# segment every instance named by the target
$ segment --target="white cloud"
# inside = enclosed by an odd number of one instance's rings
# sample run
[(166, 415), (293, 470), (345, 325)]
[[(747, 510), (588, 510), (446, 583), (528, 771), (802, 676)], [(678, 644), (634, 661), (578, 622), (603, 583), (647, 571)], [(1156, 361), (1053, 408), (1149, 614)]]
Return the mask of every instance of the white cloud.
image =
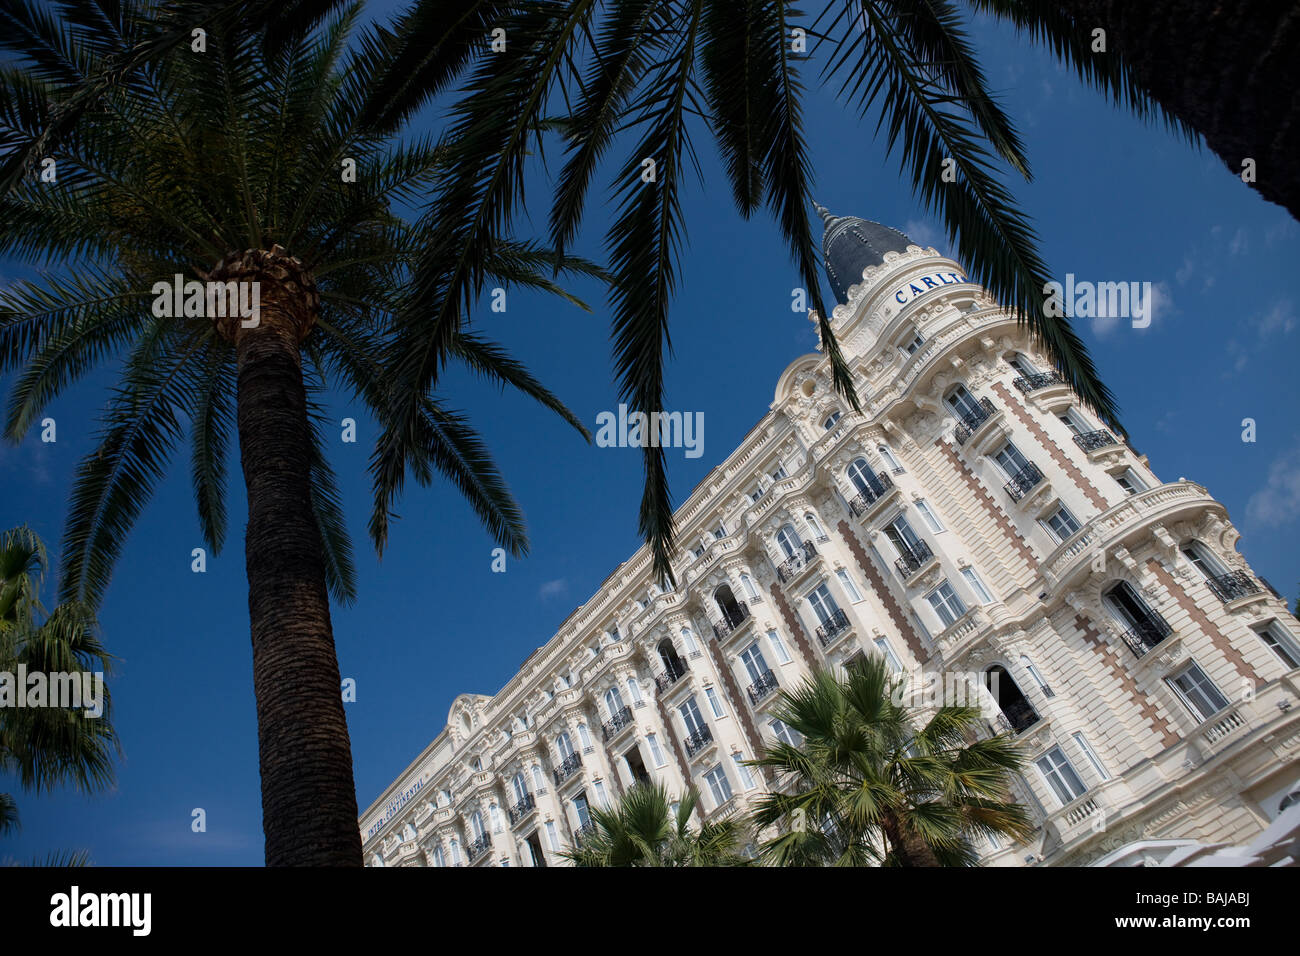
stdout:
[(1247, 233), (1244, 227), (1239, 227), (1233, 237), (1230, 241), (1228, 247), (1229, 254), (1233, 256), (1241, 255), (1249, 250), (1249, 242)]
[(1255, 523), (1275, 525), (1293, 523), (1300, 515), (1300, 445), (1276, 459), (1270, 467), (1264, 487), (1255, 492), (1247, 502), (1246, 511), (1248, 519)]
[(538, 596), (543, 600), (559, 596), (567, 590), (567, 580), (562, 578), (544, 582), (538, 589)]

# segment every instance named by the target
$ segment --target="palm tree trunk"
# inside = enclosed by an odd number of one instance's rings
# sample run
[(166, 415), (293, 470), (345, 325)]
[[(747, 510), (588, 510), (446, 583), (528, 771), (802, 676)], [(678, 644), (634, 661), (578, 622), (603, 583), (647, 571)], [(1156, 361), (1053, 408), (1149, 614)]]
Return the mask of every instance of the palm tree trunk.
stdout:
[(1073, 16), (1079, 29), (1088, 33), (1098, 26), (1106, 31), (1107, 49), (1130, 60), (1146, 92), (1197, 130), (1234, 175), (1241, 176), (1245, 159), (1255, 160), (1256, 181), (1252, 185), (1265, 199), (1282, 205), (1300, 220), (1300, 96), (1295, 83), (1295, 61), (1300, 52), (1300, 9), (1293, 0), (1259, 0), (1246, 6), (1209, 0), (1059, 0), (1062, 9)]
[(883, 815), (882, 828), (889, 840), (895, 859), (900, 867), (937, 867), (941, 865), (930, 846), (897, 814), (891, 812)]
[(237, 416), (242, 466), (249, 503), (246, 550), (266, 856), (267, 865), (360, 866), (361, 849), (349, 737), (341, 697), (340, 678), (332, 632), (321, 539), (310, 501), (310, 435), (299, 345), (314, 320), (314, 291), (293, 280), (299, 278), (262, 251), (243, 253), (242, 262), (219, 265), (213, 277), (261, 280), (261, 310), (256, 328), (223, 329), (235, 338), (238, 367)]

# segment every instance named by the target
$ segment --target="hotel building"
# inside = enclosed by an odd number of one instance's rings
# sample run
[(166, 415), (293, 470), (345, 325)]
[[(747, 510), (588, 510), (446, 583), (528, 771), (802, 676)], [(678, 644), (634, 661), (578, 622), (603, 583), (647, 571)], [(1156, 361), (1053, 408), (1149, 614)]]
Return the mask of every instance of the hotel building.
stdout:
[(880, 655), (898, 672), (962, 674), (983, 694), (990, 730), (1016, 734), (1028, 760), (1013, 789), (1039, 825), (1030, 844), (980, 846), (985, 865), (1073, 865), (1142, 858), (1142, 848), (1220, 841), (1246, 843), (1296, 800), (1300, 784), (1300, 624), (1236, 550), (1238, 535), (1223, 506), (1195, 481), (1157, 476), (1148, 461), (1083, 407), (1020, 325), (954, 262), (887, 227), (818, 209), (825, 223), (823, 259), (838, 302), (830, 319), (864, 403), (854, 414), (833, 390), (825, 354), (802, 355), (779, 377), (770, 410), (678, 509), (677, 588), (657, 589), (644, 546), (623, 563), (495, 695), (463, 694), (453, 702), (445, 728), (359, 819), (367, 865), (550, 865), (590, 827), (590, 806), (609, 804), (638, 779), (662, 781), (673, 795), (695, 786), (705, 818), (746, 815), (771, 781), (744, 764), (775, 739), (798, 741), (771, 713), (778, 696), (816, 668), (842, 667), (860, 655)]

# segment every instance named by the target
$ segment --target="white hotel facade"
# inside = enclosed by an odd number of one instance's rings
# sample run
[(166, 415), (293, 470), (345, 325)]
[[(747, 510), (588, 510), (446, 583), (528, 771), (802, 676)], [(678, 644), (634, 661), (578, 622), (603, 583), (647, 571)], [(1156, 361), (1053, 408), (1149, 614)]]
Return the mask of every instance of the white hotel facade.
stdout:
[(1031, 844), (983, 846), (986, 865), (1131, 863), (1187, 842), (1248, 842), (1297, 799), (1300, 779), (1300, 624), (1236, 551), (1238, 535), (1223, 506), (1195, 481), (1157, 477), (1145, 458), (1099, 425), (1014, 321), (958, 264), (876, 223), (819, 209), (825, 222), (824, 259), (838, 301), (831, 322), (863, 398), (863, 414), (851, 413), (832, 388), (824, 354), (800, 356), (781, 375), (770, 410), (678, 509), (678, 588), (668, 593), (655, 588), (645, 547), (618, 568), (496, 695), (463, 694), (453, 702), (446, 727), (359, 820), (367, 865), (558, 865), (558, 851), (581, 838), (592, 806), (610, 803), (639, 778), (663, 782), (674, 795), (695, 786), (705, 818), (746, 814), (771, 782), (744, 765), (774, 739), (792, 734), (770, 714), (777, 698), (816, 668), (843, 666), (861, 654), (881, 654), (898, 671), (971, 673), (988, 694), (989, 729), (1016, 733), (1029, 760), (1014, 792), (1039, 824)]

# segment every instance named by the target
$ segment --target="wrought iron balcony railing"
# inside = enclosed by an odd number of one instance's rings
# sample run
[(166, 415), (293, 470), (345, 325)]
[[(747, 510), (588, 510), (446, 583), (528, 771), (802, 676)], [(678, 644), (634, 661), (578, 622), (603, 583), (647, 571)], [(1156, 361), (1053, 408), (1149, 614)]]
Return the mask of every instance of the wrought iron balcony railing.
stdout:
[(773, 671), (769, 668), (755, 681), (748, 687), (748, 694), (752, 703), (756, 705), (769, 696), (777, 689), (779, 685)]
[(892, 479), (887, 475), (882, 474), (866, 480), (867, 487), (858, 494), (850, 503), (850, 510), (855, 517), (860, 516), (865, 513), (893, 487)]
[(1055, 373), (1039, 373), (1018, 378), (1013, 381), (1012, 385), (1021, 392), (1026, 393), (1054, 385), (1062, 384), (1063, 380)]
[(1039, 714), (1027, 701), (1019, 700), (1000, 706), (999, 723), (1010, 732), (1018, 734), (1022, 733), (1041, 719)]
[(602, 724), (603, 741), (608, 741), (634, 721), (630, 707), (625, 705)]
[(1023, 468), (1006, 483), (1005, 488), (1012, 499), (1018, 501), (1043, 480), (1043, 475), (1036, 465), (1028, 461)]
[(997, 411), (989, 399), (981, 397), (976, 408), (961, 416), (958, 424), (954, 430), (954, 436), (958, 444), (964, 444), (976, 430)]
[(576, 773), (581, 766), (582, 761), (580, 754), (574, 753), (564, 759), (560, 765), (553, 771), (553, 775), (556, 785), (558, 786)]
[(1225, 603), (1260, 592), (1264, 589), (1249, 573), (1242, 571), (1233, 571), (1220, 575), (1210, 576), (1207, 580), (1208, 585), (1218, 598)]
[(482, 835), (468, 845), (466, 849), (468, 860), (472, 863), (492, 846), (491, 834), (485, 831)]
[(685, 662), (681, 662), (679, 666), (671, 666), (666, 668), (664, 672), (655, 678), (656, 685), (660, 693), (664, 692), (684, 676), (688, 669)]
[(534, 796), (530, 793), (525, 793), (522, 798), (511, 807), (508, 812), (512, 826), (521, 820), (536, 807), (536, 802)]
[(905, 581), (933, 558), (933, 553), (925, 541), (919, 540), (916, 543), (902, 553), (895, 563), (897, 570)]
[(685, 747), (688, 758), (693, 756), (714, 740), (709, 726), (705, 725), (688, 736), (685, 742)]
[(1093, 451), (1102, 448), (1120, 444), (1108, 430), (1100, 429), (1075, 435), (1074, 440), (1079, 447), (1087, 452)]
[(801, 542), (796, 552), (777, 568), (777, 575), (780, 582), (785, 583), (798, 571), (807, 565), (818, 553), (812, 541)]
[(596, 826), (594, 822), (588, 821), (577, 828), (574, 833), (575, 844), (581, 844), (583, 841), (596, 833)]
[(726, 614), (721, 621), (713, 623), (712, 627), (716, 638), (723, 639), (734, 631), (750, 617), (750, 611), (744, 601), (736, 601), (733, 610)]
[(1137, 657), (1141, 657), (1157, 646), (1172, 633), (1172, 628), (1158, 612), (1148, 611), (1126, 631), (1122, 634), (1122, 638)]
[(851, 626), (844, 609), (836, 609), (821, 625), (816, 628), (816, 636), (823, 647), (827, 646)]

